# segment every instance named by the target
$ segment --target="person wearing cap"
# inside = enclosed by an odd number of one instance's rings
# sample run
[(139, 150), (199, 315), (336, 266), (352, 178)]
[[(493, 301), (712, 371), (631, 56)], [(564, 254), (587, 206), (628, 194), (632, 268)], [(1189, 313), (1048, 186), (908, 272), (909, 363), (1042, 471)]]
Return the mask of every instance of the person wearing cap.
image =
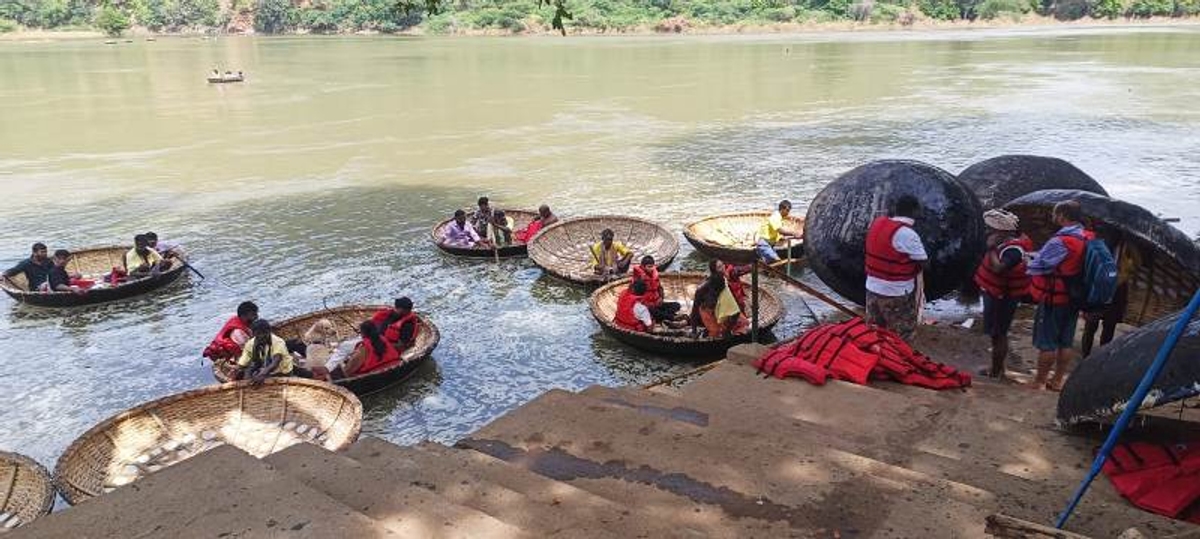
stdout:
[(990, 377), (1000, 379), (1005, 377), (1005, 363), (1009, 349), (1008, 335), (1018, 304), (1030, 295), (1030, 280), (1025, 267), (1026, 254), (1034, 250), (1031, 238), (1019, 231), (1019, 220), (1016, 215), (1001, 209), (992, 209), (983, 214), (983, 218), (987, 231), (986, 244), (987, 248), (975, 273), (974, 282), (979, 286), (983, 300), (983, 330), (992, 340), (992, 365), (988, 373)]
[(783, 200), (777, 205), (777, 210), (762, 222), (755, 235), (755, 249), (762, 262), (771, 263), (777, 262), (781, 259), (775, 249), (782, 240), (798, 237), (798, 232), (786, 230), (784, 226), (792, 208), (792, 204), (787, 200)]
[(589, 250), (591, 255), (592, 267), (595, 274), (607, 278), (623, 275), (628, 272), (632, 261), (633, 253), (624, 243), (614, 240), (614, 232), (610, 229), (604, 229), (601, 233), (601, 241), (592, 245)]

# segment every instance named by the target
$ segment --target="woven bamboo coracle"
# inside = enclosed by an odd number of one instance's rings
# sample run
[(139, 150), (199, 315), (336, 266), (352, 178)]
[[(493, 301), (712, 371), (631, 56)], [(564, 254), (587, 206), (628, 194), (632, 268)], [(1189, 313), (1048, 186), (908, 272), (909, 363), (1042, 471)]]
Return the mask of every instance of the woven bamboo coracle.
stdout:
[(49, 513), (53, 507), (54, 497), (54, 488), (50, 475), (44, 467), (32, 459), (20, 454), (0, 451), (0, 532), (8, 531), (27, 524)]
[[(440, 222), (431, 229), (430, 236), (433, 243), (440, 249), (452, 255), (468, 257), (491, 257), (495, 255), (502, 257), (514, 257), (525, 256), (527, 252), (527, 244), (518, 242), (514, 239), (512, 245), (497, 248), (496, 254), (491, 247), (461, 247), (446, 245), (441, 242), (445, 229), (453, 222), (452, 218)], [(506, 217), (512, 218), (514, 222), (513, 228), (514, 232), (528, 226), (538, 215), (536, 211), (516, 210), (509, 210), (504, 210)], [(482, 238), (487, 233), (483, 230), (476, 230)]]
[(1125, 202), (1088, 192), (1075, 190), (1044, 190), (1024, 195), (1004, 207), (1019, 216), (1021, 229), (1040, 247), (1058, 230), (1058, 226), (1051, 222), (1052, 209), (1059, 201), (1074, 200), (1080, 203), (1086, 226), (1104, 233), (1105, 228), (1119, 230), (1137, 249), (1141, 262), (1129, 280), (1128, 305), (1124, 318), (1125, 323), (1140, 326), (1183, 309), (1200, 284), (1200, 250), (1189, 237), (1144, 208)]
[[(34, 305), (50, 307), (69, 307), (103, 302), (126, 298), (148, 292), (171, 283), (186, 271), (183, 265), (176, 262), (172, 268), (157, 275), (125, 282), (115, 287), (101, 285), (81, 295), (70, 292), (30, 292), (24, 274), (19, 274), (11, 278), (16, 286), (0, 281), (0, 289), (16, 300)], [(107, 246), (72, 251), (72, 256), (65, 269), (70, 273), (78, 273), (89, 279), (97, 279), (111, 272), (113, 268), (124, 268), (123, 257), (133, 246)]]
[(605, 281), (592, 270), (591, 246), (599, 242), (601, 232), (605, 229), (613, 229), (615, 241), (623, 242), (634, 254), (632, 263), (636, 264), (645, 255), (653, 256), (660, 269), (667, 267), (679, 252), (679, 242), (671, 231), (656, 223), (638, 218), (622, 216), (596, 216), (564, 220), (541, 231), (529, 245), (529, 256), (539, 266), (552, 275), (572, 282), (584, 284), (597, 284)]
[[(412, 371), (412, 364), (428, 358), (440, 341), (440, 333), (434, 324), (426, 317), (418, 314), (418, 322), (421, 326), (414, 346), (404, 352), (400, 363), (390, 368), (376, 371), (367, 374), (336, 380), (334, 383), (362, 395), (399, 381)], [(333, 323), (337, 342), (359, 335), (359, 324), (370, 319), (375, 312), (389, 307), (380, 305), (352, 305), (332, 308), (296, 316), (273, 324), (273, 333), (286, 340), (302, 339), (304, 334), (317, 320), (326, 319)], [(218, 381), (225, 382), (230, 381), (236, 366), (233, 361), (222, 361), (213, 365), (214, 375)]]
[[(589, 304), (593, 316), (606, 332), (619, 340), (637, 348), (665, 355), (693, 357), (718, 355), (733, 345), (748, 340), (748, 335), (732, 336), (720, 339), (704, 336), (693, 338), (689, 336), (663, 335), (634, 331), (618, 327), (613, 322), (619, 297), (630, 286), (631, 278), (627, 277), (599, 287), (590, 297)], [(684, 315), (691, 311), (696, 290), (706, 279), (706, 273), (691, 272), (687, 273), (660, 273), (660, 280), (664, 293), (664, 301), (681, 303)], [(767, 290), (759, 288), (759, 324), (761, 329), (768, 330), (780, 320), (786, 311), (780, 300)], [(746, 282), (747, 309), (750, 309), (750, 286)]]
[(344, 449), (356, 440), (361, 429), (362, 403), (348, 390), (326, 383), (294, 378), (270, 378), (261, 387), (251, 387), (247, 381), (211, 386), (154, 400), (113, 416), (90, 429), (72, 443), (59, 459), (55, 471), (55, 483), (67, 502), (76, 504), (137, 480), (141, 477), (223, 444), (230, 444), (261, 458), (300, 442), (314, 443), (332, 451)]
[[(771, 216), (772, 212), (765, 211), (724, 214), (706, 217), (687, 225), (684, 229), (684, 236), (696, 249), (707, 256), (729, 262), (742, 263), (750, 263), (756, 259), (755, 244), (756, 233), (764, 221)], [(785, 221), (785, 229), (802, 236), (804, 225), (804, 219), (797, 215), (790, 215)], [(803, 245), (802, 238), (792, 239), (792, 258), (802, 257)], [(788, 258), (788, 242), (782, 241), (774, 247), (780, 258)]]

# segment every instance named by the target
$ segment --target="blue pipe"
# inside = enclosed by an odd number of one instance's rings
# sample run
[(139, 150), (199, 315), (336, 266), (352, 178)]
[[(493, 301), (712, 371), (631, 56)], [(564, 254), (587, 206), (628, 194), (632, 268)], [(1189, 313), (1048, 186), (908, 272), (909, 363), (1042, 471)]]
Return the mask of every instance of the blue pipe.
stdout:
[(1200, 289), (1194, 295), (1158, 351), (1154, 361), (1141, 380), (1109, 434), (1099, 453), (1095, 459), (1087, 476), (1079, 486), (1069, 504), (1057, 521), (1055, 527), (1061, 530), (1100, 471), (1123, 432), (1139, 410), (1144, 400), (1190, 321), (1200, 307)]

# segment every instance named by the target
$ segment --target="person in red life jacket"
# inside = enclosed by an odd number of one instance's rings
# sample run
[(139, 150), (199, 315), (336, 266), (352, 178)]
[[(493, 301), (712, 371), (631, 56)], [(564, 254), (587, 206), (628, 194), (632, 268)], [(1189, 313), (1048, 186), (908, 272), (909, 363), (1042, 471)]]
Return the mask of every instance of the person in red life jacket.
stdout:
[(1005, 362), (1009, 349), (1008, 335), (1017, 307), (1030, 293), (1030, 282), (1025, 265), (1026, 253), (1033, 251), (1033, 244), (1029, 237), (1019, 231), (1019, 218), (1015, 215), (1002, 209), (994, 209), (986, 212), (982, 218), (988, 229), (987, 248), (974, 276), (974, 281), (980, 288), (983, 298), (983, 326), (992, 343), (992, 366), (987, 375), (998, 379), (1005, 378)]
[(726, 284), (742, 312), (747, 312), (745, 283), (741, 280), (742, 276), (749, 274), (752, 270), (752, 264), (743, 265), (727, 264), (723, 263)]
[(654, 333), (654, 320), (650, 310), (644, 302), (647, 291), (646, 282), (639, 280), (634, 280), (628, 288), (622, 292), (618, 299), (613, 321), (617, 327), (632, 331)]
[(872, 325), (890, 330), (909, 342), (914, 338), (918, 314), (917, 284), (928, 258), (920, 237), (913, 227), (920, 210), (919, 201), (912, 195), (902, 195), (895, 202), (889, 216), (876, 218), (871, 224), (867, 233), (865, 250), (866, 294), (866, 321)]
[(236, 358), (241, 355), (245, 344), (252, 336), (251, 326), (259, 318), (259, 308), (254, 302), (246, 301), (238, 305), (236, 314), (225, 322), (225, 323), (203, 352), (203, 356), (215, 362), (221, 360)]
[(554, 215), (548, 205), (542, 204), (538, 210), (538, 215), (530, 224), (514, 233), (514, 237), (518, 242), (525, 243), (529, 242), (541, 230), (558, 222), (558, 217)]
[(641, 281), (645, 283), (646, 292), (642, 302), (650, 311), (652, 318), (656, 321), (663, 322), (676, 321), (682, 306), (679, 302), (664, 302), (664, 290), (662, 286), (659, 271), (652, 256), (646, 254), (640, 261), (639, 265), (633, 267), (631, 273), (633, 282)]
[(360, 333), (362, 340), (358, 343), (348, 359), (341, 365), (330, 372), (331, 378), (336, 379), (366, 374), (387, 368), (401, 360), (401, 356), (394, 346), (387, 342), (381, 333), (377, 325), (371, 321), (365, 321), (360, 326)]
[(402, 354), (414, 345), (420, 329), (417, 316), (413, 311), (413, 301), (406, 296), (395, 299), (393, 308), (380, 309), (372, 317), (371, 322), (375, 324), (383, 338), (396, 349), (398, 353)]
[[(1027, 274), (1032, 277), (1032, 298), (1038, 305), (1034, 322), (1033, 343), (1039, 351), (1036, 377), (1029, 385), (1035, 389), (1060, 390), (1074, 353), (1073, 345), (1078, 317), (1078, 308), (1070, 301), (1069, 280), (1082, 274), (1086, 243), (1093, 235), (1081, 225), (1082, 212), (1077, 201), (1065, 201), (1056, 204), (1052, 212), (1052, 220), (1061, 228), (1042, 247), (1027, 264)], [(1051, 366), (1054, 370), (1053, 378), (1047, 380)]]

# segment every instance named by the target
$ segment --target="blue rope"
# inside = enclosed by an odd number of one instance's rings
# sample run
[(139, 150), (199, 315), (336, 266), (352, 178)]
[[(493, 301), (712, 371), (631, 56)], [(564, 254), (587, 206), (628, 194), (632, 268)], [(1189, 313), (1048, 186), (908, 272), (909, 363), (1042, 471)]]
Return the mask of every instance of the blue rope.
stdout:
[(1095, 478), (1100, 472), (1123, 432), (1138, 411), (1182, 334), (1200, 306), (1200, 289), (1193, 297), (1164, 341), (1151, 365), (1141, 380), (1109, 434), (1086, 477), (1075, 492), (1068, 506), (1058, 518), (1055, 528), (1062, 529)]

